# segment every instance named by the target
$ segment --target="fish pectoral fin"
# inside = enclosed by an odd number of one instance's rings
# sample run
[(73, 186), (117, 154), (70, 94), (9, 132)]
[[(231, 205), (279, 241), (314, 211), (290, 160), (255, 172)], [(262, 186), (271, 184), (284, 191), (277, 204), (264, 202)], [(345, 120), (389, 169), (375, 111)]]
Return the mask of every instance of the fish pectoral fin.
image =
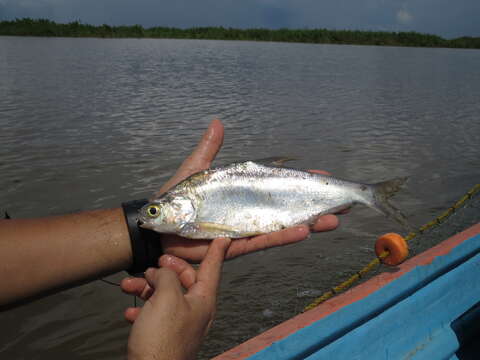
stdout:
[(181, 228), (181, 230), (180, 235), (185, 236), (199, 231), (200, 230), (199, 226), (195, 223), (185, 223)]
[(213, 223), (205, 222), (203, 223), (198, 223), (196, 224), (199, 228), (202, 231), (215, 232), (223, 234), (226, 236), (235, 237), (250, 237), (259, 235), (264, 233), (262, 232), (249, 232), (238, 229), (228, 225)]
[(240, 230), (228, 225), (215, 223), (205, 222), (199, 222), (201, 223), (196, 223), (194, 224), (198, 227), (200, 231), (217, 232), (240, 233)]
[(187, 237), (191, 237), (192, 234), (198, 233), (203, 234), (207, 234), (214, 236), (222, 236), (237, 237), (241, 232), (240, 230), (228, 225), (206, 222), (190, 222), (184, 224), (181, 229), (179, 235)]
[(197, 232), (203, 234), (208, 234), (217, 237), (226, 236), (224, 237), (239, 238), (250, 237), (258, 235), (263, 234), (263, 232), (246, 232), (232, 226), (217, 223), (205, 222), (197, 222), (195, 223), (186, 223), (182, 228), (180, 235), (188, 237), (192, 234)]

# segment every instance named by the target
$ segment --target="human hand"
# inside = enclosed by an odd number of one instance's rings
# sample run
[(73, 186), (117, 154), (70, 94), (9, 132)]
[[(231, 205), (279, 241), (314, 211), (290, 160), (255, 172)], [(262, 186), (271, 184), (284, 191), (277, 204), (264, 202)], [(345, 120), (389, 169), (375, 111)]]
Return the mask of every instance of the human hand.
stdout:
[[(307, 238), (311, 230), (318, 232), (333, 230), (338, 226), (338, 218), (334, 215), (325, 215), (318, 219), (311, 229), (306, 225), (302, 225), (271, 233), (249, 238), (237, 239), (233, 241), (226, 255), (227, 259), (233, 258), (237, 256), (272, 247), (298, 242)], [(222, 124), (219, 120), (215, 119), (211, 123), (200, 142), (192, 153), (182, 164), (175, 174), (153, 197), (157, 197), (171, 188), (178, 183), (194, 173), (209, 168), (215, 157), (222, 145), (224, 136), (224, 129)], [(206, 241), (186, 239), (178, 236), (166, 234), (162, 236), (162, 245), (164, 253), (177, 256), (191, 262), (198, 262), (202, 260), (206, 253), (210, 241)], [(316, 170), (312, 170), (312, 172), (327, 173)]]
[[(138, 296), (145, 301), (143, 308), (128, 308), (125, 312), (125, 318), (133, 323), (128, 342), (128, 359), (179, 359), (190, 359), (194, 358), (203, 339), (207, 333), (213, 321), (216, 307), (216, 296), (221, 274), (222, 264), (231, 239), (220, 238), (211, 241), (206, 254), (197, 272), (185, 260), (169, 255), (163, 255), (159, 260), (160, 269), (149, 268), (145, 274), (145, 279), (139, 278), (127, 278), (122, 281), (122, 289), (127, 293)], [(186, 290), (184, 294), (182, 287)]]

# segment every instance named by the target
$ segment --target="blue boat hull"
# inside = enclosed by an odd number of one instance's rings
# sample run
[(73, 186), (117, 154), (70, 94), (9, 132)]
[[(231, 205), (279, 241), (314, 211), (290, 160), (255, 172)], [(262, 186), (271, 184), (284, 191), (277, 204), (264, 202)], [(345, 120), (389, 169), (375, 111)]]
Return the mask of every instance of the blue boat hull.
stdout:
[[(400, 266), (400, 272), (385, 283), (381, 275), (356, 288), (378, 288), (363, 297), (325, 316), (318, 310), (318, 319), (305, 326), (300, 325), (295, 328), (295, 324), (305, 323), (308, 312), (288, 321), (288, 326), (279, 326), (253, 340), (218, 357), (217, 359), (243, 358), (268, 360), (293, 359), (465, 359), (480, 358), (479, 348), (476, 341), (479, 334), (480, 320), (480, 223), (467, 231), (408, 261)], [(274, 333), (286, 328), (295, 330), (278, 340)], [(266, 344), (266, 339), (273, 340), (260, 350), (254, 343)], [(359, 296), (354, 290), (339, 296)], [(310, 316), (316, 316), (314, 308)], [(328, 302), (320, 306), (328, 307)]]

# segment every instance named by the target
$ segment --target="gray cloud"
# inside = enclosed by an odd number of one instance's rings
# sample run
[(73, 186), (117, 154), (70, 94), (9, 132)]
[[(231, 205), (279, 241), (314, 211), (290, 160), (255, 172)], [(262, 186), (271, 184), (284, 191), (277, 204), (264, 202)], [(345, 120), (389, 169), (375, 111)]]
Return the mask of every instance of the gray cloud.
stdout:
[(413, 16), (405, 9), (401, 9), (399, 10), (398, 10), (396, 15), (397, 19), (398, 22), (402, 24), (408, 24), (412, 22), (413, 18)]
[(47, 18), (60, 22), (80, 20), (86, 23), (120, 25), (140, 24), (146, 27), (157, 26), (187, 27), (200, 26), (219, 26), (244, 28), (255, 27), (280, 28), (317, 28), (404, 31), (414, 31), (438, 34), (445, 37), (455, 37), (465, 35), (480, 36), (480, 1), (476, 0), (366, 0), (362, 1), (352, 0), (204, 0), (177, 0), (173, 1), (151, 0), (81, 0), (0, 0), (0, 20), (11, 19), (18, 17)]

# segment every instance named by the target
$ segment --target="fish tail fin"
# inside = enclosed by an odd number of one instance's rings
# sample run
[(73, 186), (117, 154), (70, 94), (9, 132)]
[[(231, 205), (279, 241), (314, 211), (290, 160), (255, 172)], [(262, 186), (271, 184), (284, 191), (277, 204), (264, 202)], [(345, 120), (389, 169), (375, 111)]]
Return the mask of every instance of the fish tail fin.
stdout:
[(407, 231), (413, 231), (413, 226), (409, 222), (404, 214), (400, 210), (390, 203), (388, 199), (400, 190), (407, 181), (409, 177), (400, 177), (371, 185), (373, 188), (373, 200), (370, 206), (402, 225)]

